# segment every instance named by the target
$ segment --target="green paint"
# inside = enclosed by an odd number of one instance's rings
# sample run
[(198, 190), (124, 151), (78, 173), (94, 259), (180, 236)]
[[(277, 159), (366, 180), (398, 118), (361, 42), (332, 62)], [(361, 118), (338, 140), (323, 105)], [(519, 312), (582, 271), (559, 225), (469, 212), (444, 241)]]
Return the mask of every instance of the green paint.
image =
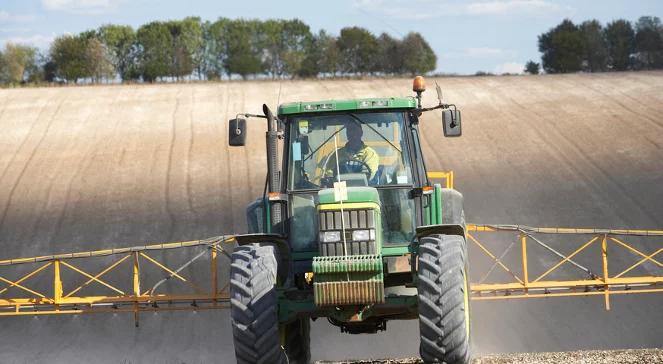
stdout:
[(395, 246), (383, 247), (381, 251), (382, 255), (385, 256), (401, 256), (413, 252), (413, 251), (410, 244), (406, 246)]
[(329, 305), (336, 306), (340, 302), (354, 302), (354, 304), (361, 304), (380, 303), (384, 301), (384, 290), (383, 263), (381, 255), (354, 255), (350, 256), (337, 256), (315, 257), (312, 262), (314, 277), (314, 300), (317, 305)]
[(314, 257), (312, 265), (314, 274), (352, 273), (357, 272), (378, 273), (382, 271), (382, 260), (380, 255), (354, 255), (352, 256), (328, 256)]
[(319, 113), (343, 111), (355, 111), (385, 109), (412, 109), (416, 108), (416, 101), (413, 96), (403, 98), (372, 98), (362, 99), (340, 100), (330, 100), (311, 102), (300, 102), (288, 103), (280, 105), (278, 111), (279, 116), (309, 113)]
[(433, 193), (431, 196), (431, 203), (429, 211), (430, 218), (429, 225), (438, 225), (442, 223), (442, 213), (441, 209), (442, 205), (441, 196), (441, 192), (442, 188), (440, 184), (435, 184)]
[[(348, 199), (342, 202), (345, 203), (356, 203), (371, 202), (380, 205), (379, 195), (377, 189), (370, 187), (347, 187)], [(334, 189), (330, 188), (321, 190), (318, 192), (319, 202), (320, 205), (327, 204), (332, 204), (339, 203), (335, 200)]]
[[(321, 257), (318, 251), (292, 252), (291, 259), (302, 262), (311, 262), (312, 270), (314, 274), (314, 284), (306, 289), (288, 288), (279, 288), (279, 318), (281, 322), (287, 322), (298, 315), (307, 315), (313, 317), (333, 317), (342, 321), (359, 318), (363, 320), (376, 315), (372, 310), (370, 305), (351, 305), (339, 307), (316, 306), (316, 295), (328, 295), (333, 293), (329, 286), (335, 287), (336, 283), (357, 281), (369, 283), (380, 282), (379, 288), (384, 288), (385, 277), (383, 256), (401, 256), (407, 254), (417, 254), (417, 246), (413, 244), (407, 245), (382, 247), (382, 241), (380, 203), (378, 191), (371, 187), (347, 187), (348, 197), (342, 204), (343, 209), (373, 209), (375, 222), (377, 255)], [(386, 110), (405, 111), (415, 109), (418, 103), (412, 96), (402, 98), (377, 98), (286, 103), (279, 106), (277, 115), (284, 117), (293, 115), (353, 112)], [(425, 208), (424, 225), (437, 225), (442, 223), (441, 185), (435, 183), (429, 205)], [(379, 292), (380, 302), (384, 301), (384, 305), (406, 306), (413, 311), (417, 309), (417, 296), (393, 296), (385, 297), (384, 291)], [(334, 189), (326, 189), (318, 192), (318, 205), (338, 211), (342, 207), (335, 199)], [(271, 231), (270, 206), (267, 202), (265, 210), (267, 217), (266, 231)], [(405, 284), (409, 287), (414, 286), (416, 277), (412, 277), (413, 281)], [(361, 288), (368, 293), (369, 289)], [(288, 294), (294, 291), (298, 294)]]
[(312, 260), (315, 257), (319, 255), (319, 251), (293, 251), (291, 256), (293, 260), (300, 261)]
[(269, 202), (267, 198), (263, 198), (263, 202), (265, 207), (264, 212), (265, 210), (265, 225), (264, 229), (267, 233), (271, 233), (272, 228), (271, 217), (271, 205)]

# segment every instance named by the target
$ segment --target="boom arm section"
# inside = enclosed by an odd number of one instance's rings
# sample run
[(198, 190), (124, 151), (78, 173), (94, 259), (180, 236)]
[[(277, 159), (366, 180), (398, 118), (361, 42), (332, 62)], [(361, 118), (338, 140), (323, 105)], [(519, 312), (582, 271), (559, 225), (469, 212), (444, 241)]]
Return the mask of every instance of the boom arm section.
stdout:
[[(134, 312), (137, 325), (139, 312), (154, 311), (202, 310), (207, 309), (226, 308), (229, 301), (227, 285), (220, 287), (219, 273), (223, 273), (219, 262), (235, 244), (235, 237), (220, 236), (209, 239), (149, 245), (26, 258), (0, 260), (0, 281), (7, 285), (0, 289), (0, 316)], [(27, 266), (29, 272), (15, 278), (5, 278), (25, 271)], [(95, 293), (83, 296), (83, 291)]]
[[(603, 295), (606, 309), (610, 310), (610, 295), (663, 292), (663, 264), (658, 256), (663, 254), (663, 230), (592, 229), (580, 228), (537, 228), (515, 225), (471, 225), (467, 227), (469, 241), (482, 252), (491, 264), (489, 269), (484, 269), (479, 281), (471, 284), (472, 300), (490, 300), (514, 298), (538, 298), (568, 296), (584, 296)], [(499, 273), (506, 278), (500, 283), (488, 283)], [(475, 260), (472, 265), (476, 274), (479, 265)], [(513, 247), (517, 247), (515, 254), (508, 254)], [(501, 250), (499, 254), (494, 253), (497, 249)]]

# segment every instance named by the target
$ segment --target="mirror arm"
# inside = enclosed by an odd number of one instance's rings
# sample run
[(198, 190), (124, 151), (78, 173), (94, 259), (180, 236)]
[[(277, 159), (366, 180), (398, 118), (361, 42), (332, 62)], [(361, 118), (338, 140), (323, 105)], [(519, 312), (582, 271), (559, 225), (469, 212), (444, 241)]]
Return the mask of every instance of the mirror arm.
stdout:
[[(239, 113), (236, 115), (236, 119), (239, 119), (241, 115), (242, 116), (246, 118), (256, 117), (259, 118), (268, 118), (264, 115), (261, 115), (245, 113)], [(239, 134), (240, 132), (239, 128), (236, 129), (236, 134)]]
[(266, 119), (268, 118), (264, 115), (253, 114), (245, 113), (238, 113), (236, 117), (242, 116), (248, 118), (253, 117)]
[(456, 105), (454, 104), (442, 104), (442, 103), (435, 106), (426, 108), (422, 108), (416, 109), (419, 111), (419, 115), (421, 115), (421, 113), (438, 109), (446, 109), (453, 108), (453, 110), (456, 110)]

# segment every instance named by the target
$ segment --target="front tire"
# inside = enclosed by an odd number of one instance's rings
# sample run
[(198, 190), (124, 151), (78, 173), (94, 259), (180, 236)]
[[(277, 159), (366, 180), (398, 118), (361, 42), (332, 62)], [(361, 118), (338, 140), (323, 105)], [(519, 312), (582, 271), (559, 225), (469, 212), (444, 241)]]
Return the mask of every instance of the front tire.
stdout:
[(235, 248), (231, 258), (230, 296), (231, 310), (231, 318), (236, 359), (238, 364), (251, 364), (256, 363), (273, 364), (286, 363), (287, 359), (280, 343), (276, 285), (277, 281), (278, 264), (277, 253), (274, 247), (270, 245), (252, 244)]
[(469, 364), (470, 355), (469, 350), (470, 329), (469, 314), (469, 287), (467, 281), (466, 243), (462, 236), (448, 235), (433, 235), (421, 238), (419, 248), (418, 277), (418, 303), (420, 330), (420, 354), (425, 363)]

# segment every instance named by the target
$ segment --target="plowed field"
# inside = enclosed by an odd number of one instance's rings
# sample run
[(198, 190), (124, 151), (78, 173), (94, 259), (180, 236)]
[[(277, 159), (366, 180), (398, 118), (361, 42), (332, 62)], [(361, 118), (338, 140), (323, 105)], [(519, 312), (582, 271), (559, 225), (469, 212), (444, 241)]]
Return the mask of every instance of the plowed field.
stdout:
[[(199, 84), (74, 87), (0, 90), (0, 258), (126, 246), (146, 242), (184, 240), (245, 231), (244, 206), (262, 192), (265, 176), (264, 121), (250, 121), (248, 147), (230, 149), (227, 145), (227, 120), (242, 112), (259, 112), (263, 102), (275, 107), (279, 93), (279, 82), (227, 82)], [(429, 170), (455, 170), (457, 187), (464, 195), (468, 222), (563, 226), (634, 228), (663, 228), (663, 73), (643, 72), (587, 75), (439, 78), (447, 102), (454, 102), (463, 110), (463, 138), (443, 139), (439, 114), (431, 113), (423, 119), (423, 141)], [(0, 322), (0, 363), (190, 363), (235, 362), (227, 311), (208, 312), (144, 315), (137, 330), (131, 315), (2, 318)], [(613, 297), (611, 311), (604, 311), (602, 298), (570, 298), (520, 302), (478, 302), (473, 305), (473, 348), (476, 353), (522, 352), (654, 347), (663, 345), (663, 294)], [(389, 322), (388, 332), (370, 336), (345, 336), (322, 320), (313, 323), (312, 348), (316, 360), (338, 360), (347, 358), (415, 356), (418, 350), (418, 326), (416, 322)], [(280, 102), (337, 98), (410, 95), (410, 79), (381, 80), (284, 81)], [(425, 94), (425, 103), (435, 104), (434, 90)]]

